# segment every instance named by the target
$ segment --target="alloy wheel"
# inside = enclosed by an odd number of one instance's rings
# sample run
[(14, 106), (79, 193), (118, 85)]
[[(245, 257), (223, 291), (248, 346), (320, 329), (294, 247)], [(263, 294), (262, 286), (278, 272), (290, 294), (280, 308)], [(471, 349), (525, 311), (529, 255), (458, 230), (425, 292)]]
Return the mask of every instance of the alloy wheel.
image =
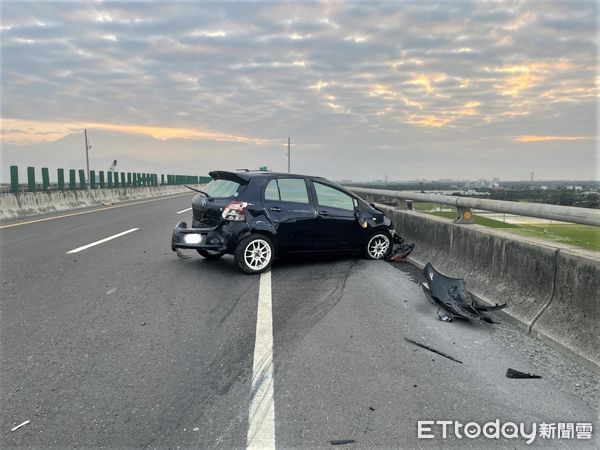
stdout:
[(263, 269), (270, 263), (272, 251), (270, 246), (264, 239), (255, 239), (248, 244), (244, 251), (244, 260), (247, 266), (253, 270), (258, 271)]
[(390, 246), (390, 241), (388, 237), (382, 234), (377, 234), (370, 239), (368, 243), (367, 250), (370, 257), (374, 259), (382, 259), (387, 253)]

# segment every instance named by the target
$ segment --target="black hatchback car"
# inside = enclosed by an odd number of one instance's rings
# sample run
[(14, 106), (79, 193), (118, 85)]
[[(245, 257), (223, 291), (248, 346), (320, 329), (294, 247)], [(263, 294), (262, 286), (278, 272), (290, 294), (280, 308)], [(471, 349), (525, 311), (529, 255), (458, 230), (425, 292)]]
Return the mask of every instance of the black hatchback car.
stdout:
[(172, 250), (182, 249), (195, 249), (206, 259), (216, 259), (231, 253), (240, 269), (248, 274), (257, 274), (268, 270), (275, 258), (288, 254), (313, 253), (360, 253), (370, 259), (382, 259), (388, 256), (392, 249), (392, 239), (394, 232), (391, 221), (384, 213), (341, 186), (320, 177), (284, 173), (241, 171), (237, 172), (213, 171), (209, 175), (214, 179), (192, 199), (193, 218), (190, 229), (184, 221), (177, 224), (172, 235)]

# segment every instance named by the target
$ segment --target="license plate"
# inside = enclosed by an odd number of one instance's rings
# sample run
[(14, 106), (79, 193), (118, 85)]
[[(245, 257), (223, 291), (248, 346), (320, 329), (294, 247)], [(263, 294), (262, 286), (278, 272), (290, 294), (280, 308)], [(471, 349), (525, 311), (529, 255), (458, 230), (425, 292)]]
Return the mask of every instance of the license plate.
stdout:
[(185, 234), (183, 238), (185, 243), (188, 244), (198, 244), (202, 242), (202, 235), (198, 234)]

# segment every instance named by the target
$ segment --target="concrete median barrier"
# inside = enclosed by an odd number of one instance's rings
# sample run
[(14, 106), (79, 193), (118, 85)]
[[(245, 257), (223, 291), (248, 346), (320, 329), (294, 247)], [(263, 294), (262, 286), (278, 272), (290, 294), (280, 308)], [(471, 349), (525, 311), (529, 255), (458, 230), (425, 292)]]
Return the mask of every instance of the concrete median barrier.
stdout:
[(379, 205), (392, 217), (397, 232), (409, 242), (415, 242), (416, 246), (411, 256), (411, 261), (420, 268), (430, 261), (437, 270), (447, 275), (464, 279), (470, 292), (481, 301), (491, 304), (508, 302), (509, 307), (497, 313), (526, 331), (535, 335), (591, 363), (598, 370), (600, 363), (600, 255), (590, 251), (573, 249), (519, 236), (477, 225), (460, 225), (441, 218), (408, 210), (400, 210)]
[(596, 366), (600, 366), (600, 263), (598, 259), (590, 258), (587, 252), (561, 249), (557, 253), (556, 279), (554, 295), (546, 308), (532, 327), (533, 334), (552, 344), (556, 343), (592, 361)]
[[(112, 204), (126, 201), (173, 195), (191, 191), (184, 186), (178, 185), (165, 186), (87, 190), (74, 190), (47, 192), (32, 192), (0, 194), (0, 220), (18, 219), (37, 215), (105, 204)], [(193, 185), (199, 187), (204, 185)]]

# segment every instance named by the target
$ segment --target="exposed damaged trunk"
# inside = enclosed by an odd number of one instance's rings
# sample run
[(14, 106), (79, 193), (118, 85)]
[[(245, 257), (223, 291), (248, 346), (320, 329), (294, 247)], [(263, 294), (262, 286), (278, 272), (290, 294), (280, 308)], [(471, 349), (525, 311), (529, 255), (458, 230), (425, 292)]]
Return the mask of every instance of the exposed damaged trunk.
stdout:
[(429, 262), (423, 270), (420, 284), (424, 292), (430, 301), (441, 308), (438, 312), (438, 317), (443, 321), (450, 321), (454, 318), (469, 319), (479, 319), (490, 323), (490, 319), (484, 316), (482, 312), (498, 310), (507, 307), (506, 303), (500, 305), (490, 306), (477, 303), (467, 292), (464, 280), (455, 278), (448, 277), (436, 271)]

